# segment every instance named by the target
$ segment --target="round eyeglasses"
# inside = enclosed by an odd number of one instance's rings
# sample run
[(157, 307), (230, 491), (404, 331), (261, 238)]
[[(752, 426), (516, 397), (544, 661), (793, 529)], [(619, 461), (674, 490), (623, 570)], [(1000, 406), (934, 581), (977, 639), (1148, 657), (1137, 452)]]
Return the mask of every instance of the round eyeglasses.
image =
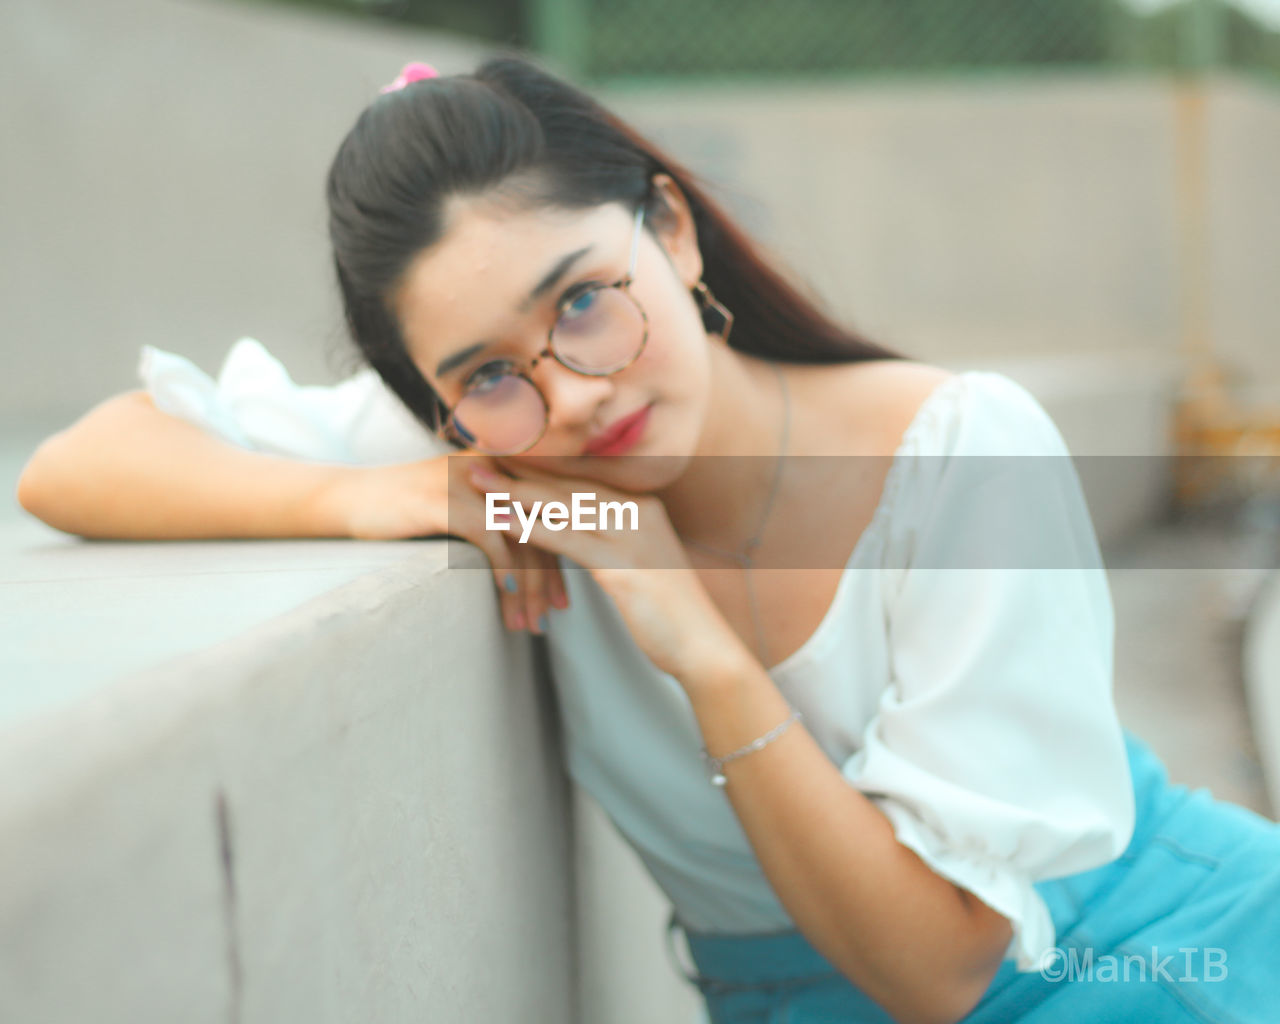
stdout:
[(572, 371), (592, 377), (615, 374), (635, 361), (644, 349), (648, 334), (647, 315), (630, 291), (637, 258), (644, 211), (643, 203), (636, 213), (627, 275), (611, 284), (592, 284), (571, 291), (561, 302), (545, 348), (525, 365), (507, 358), (488, 361), (467, 377), (461, 397), (449, 413), (443, 427), (446, 437), (482, 454), (517, 455), (539, 442), (548, 425), (549, 405), (529, 373), (547, 355)]

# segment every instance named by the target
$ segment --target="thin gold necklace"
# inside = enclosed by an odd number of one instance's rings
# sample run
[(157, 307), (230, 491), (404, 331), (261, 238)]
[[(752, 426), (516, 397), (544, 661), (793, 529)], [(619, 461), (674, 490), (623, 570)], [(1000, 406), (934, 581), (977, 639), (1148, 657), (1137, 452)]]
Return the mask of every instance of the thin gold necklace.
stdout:
[(771, 488), (763, 508), (760, 520), (753, 534), (744, 543), (740, 551), (729, 551), (717, 548), (696, 540), (685, 538), (685, 543), (711, 554), (734, 561), (745, 573), (750, 609), (762, 666), (768, 670), (770, 663), (765, 647), (764, 635), (751, 574), (755, 566), (754, 552), (760, 544), (779, 490), (786, 458), (791, 420), (791, 404), (785, 377), (775, 362), (770, 364), (779, 383), (783, 399), (784, 412), (781, 435)]

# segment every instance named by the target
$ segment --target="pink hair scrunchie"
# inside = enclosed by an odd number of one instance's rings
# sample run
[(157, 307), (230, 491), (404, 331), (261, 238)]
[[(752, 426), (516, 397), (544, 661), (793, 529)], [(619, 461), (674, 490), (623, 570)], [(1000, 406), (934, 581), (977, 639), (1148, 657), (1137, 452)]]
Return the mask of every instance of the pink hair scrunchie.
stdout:
[(412, 82), (439, 77), (439, 73), (433, 66), (420, 62), (413, 62), (406, 64), (396, 79), (379, 90), (381, 94), (400, 90)]

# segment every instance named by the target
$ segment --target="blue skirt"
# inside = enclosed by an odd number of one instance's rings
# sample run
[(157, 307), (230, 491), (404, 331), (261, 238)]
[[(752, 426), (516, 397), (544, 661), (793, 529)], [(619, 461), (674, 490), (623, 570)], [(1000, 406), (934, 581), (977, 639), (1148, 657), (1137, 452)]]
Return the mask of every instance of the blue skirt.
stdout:
[[(981, 1001), (963, 1024), (1173, 1024), (1277, 1024), (1280, 1020), (1280, 826), (1242, 807), (1214, 800), (1208, 790), (1170, 784), (1163, 764), (1145, 743), (1126, 730), (1125, 738), (1137, 806), (1134, 836), (1125, 852), (1109, 864), (1083, 873), (1035, 883), (1055, 922), (1058, 952), (1040, 971), (1017, 972), (1012, 960), (1005, 960)], [(682, 928), (695, 969), (684, 968), (676, 952), (673, 933), (680, 924), (673, 912), (667, 928), (668, 950), (678, 970), (700, 989), (712, 1024), (892, 1024), (892, 1019), (817, 952), (798, 930), (740, 935), (704, 933)]]

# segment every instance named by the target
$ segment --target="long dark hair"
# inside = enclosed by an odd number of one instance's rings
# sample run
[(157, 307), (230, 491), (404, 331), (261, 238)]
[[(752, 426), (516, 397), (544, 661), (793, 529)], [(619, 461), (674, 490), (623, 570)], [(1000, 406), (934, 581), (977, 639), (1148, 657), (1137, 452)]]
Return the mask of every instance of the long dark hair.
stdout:
[(694, 176), (581, 91), (516, 55), (487, 60), (472, 74), (423, 80), (382, 96), (365, 109), (341, 145), (328, 174), (327, 196), (333, 256), (349, 332), (366, 360), (423, 424), (436, 431), (445, 413), (441, 401), (410, 359), (388, 300), (414, 257), (441, 238), (444, 203), (451, 196), (483, 193), (496, 186), (515, 186), (521, 202), (579, 209), (618, 201), (633, 207), (647, 201), (646, 223), (667, 213), (649, 184), (656, 173), (667, 173), (684, 193), (692, 212), (707, 286), (736, 317), (729, 344), (740, 351), (783, 362), (832, 363), (902, 357), (835, 323), (767, 263), (749, 239), (699, 187)]

